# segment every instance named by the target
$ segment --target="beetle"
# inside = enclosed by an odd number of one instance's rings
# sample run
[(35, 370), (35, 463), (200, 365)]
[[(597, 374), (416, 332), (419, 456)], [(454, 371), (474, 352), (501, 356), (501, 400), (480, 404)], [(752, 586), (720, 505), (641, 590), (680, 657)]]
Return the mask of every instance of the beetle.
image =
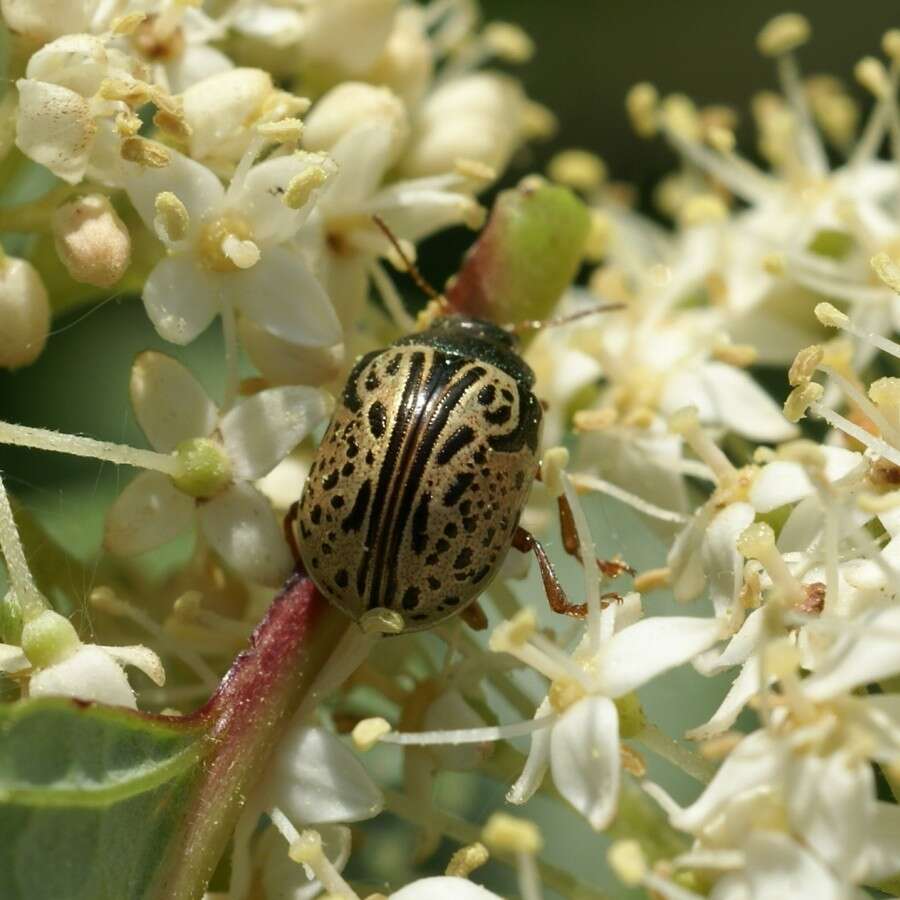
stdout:
[[(360, 358), (350, 373), (335, 412), (312, 463), (301, 497), (285, 518), (285, 532), (295, 556), (323, 595), (356, 622), (385, 609), (401, 615), (405, 631), (424, 630), (462, 612), (473, 625), (473, 601), (492, 583), (510, 547), (535, 553), (549, 602), (555, 611), (580, 616), (587, 611), (583, 604), (569, 604), (541, 544), (518, 524), (538, 469), (543, 406), (533, 391), (534, 373), (518, 352), (516, 330), (467, 316), (443, 315), (424, 331), (411, 334)], [(564, 497), (558, 498), (564, 548), (577, 557), (578, 545), (573, 518)], [(597, 562), (607, 574), (628, 570), (622, 564)], [(435, 294), (407, 260), (410, 272), (429, 292)]]

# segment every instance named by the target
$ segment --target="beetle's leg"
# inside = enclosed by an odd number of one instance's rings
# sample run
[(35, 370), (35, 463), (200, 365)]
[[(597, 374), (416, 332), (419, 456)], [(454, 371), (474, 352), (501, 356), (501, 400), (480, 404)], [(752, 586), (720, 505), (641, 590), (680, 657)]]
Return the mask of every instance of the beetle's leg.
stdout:
[(295, 528), (299, 515), (300, 502), (299, 500), (292, 503), (283, 519), (283, 527), (285, 538), (291, 551), (294, 560), (295, 566), (301, 564), (301, 558)]
[(486, 629), (488, 625), (488, 621), (485, 613), (477, 601), (473, 601), (464, 608), (459, 614), (461, 619), (472, 629), (476, 631), (482, 631)]
[[(578, 536), (571, 507), (564, 493), (557, 498), (559, 519), (564, 550), (583, 564)], [(612, 579), (624, 574), (635, 575), (635, 570), (623, 560), (606, 560), (597, 558), (596, 562), (598, 567), (605, 577)]]
[(546, 595), (551, 608), (554, 612), (580, 618), (584, 618), (587, 614), (587, 604), (573, 604), (568, 601), (565, 592), (541, 543), (526, 530), (519, 525), (513, 535), (512, 546), (522, 552), (533, 552), (537, 560), (541, 577)]

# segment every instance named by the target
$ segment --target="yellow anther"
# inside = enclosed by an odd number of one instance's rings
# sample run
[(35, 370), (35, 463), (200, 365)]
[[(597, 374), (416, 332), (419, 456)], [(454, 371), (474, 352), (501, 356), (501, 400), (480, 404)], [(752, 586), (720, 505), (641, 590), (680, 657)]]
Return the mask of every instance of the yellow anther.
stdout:
[(606, 256), (614, 227), (610, 218), (603, 211), (594, 209), (590, 211), (590, 229), (585, 248), (585, 257), (592, 262), (598, 262)]
[(573, 705), (585, 697), (585, 690), (575, 679), (568, 677), (555, 679), (551, 684), (548, 693), (548, 700), (555, 711), (559, 713), (564, 712)]
[(595, 190), (606, 180), (607, 174), (606, 165), (600, 157), (588, 151), (576, 149), (569, 149), (556, 154), (551, 160), (548, 167), (549, 177), (554, 181), (585, 192)]
[(147, 13), (135, 12), (116, 17), (112, 22), (110, 31), (114, 34), (124, 36), (128, 36), (134, 33), (147, 17)]
[(854, 74), (858, 82), (877, 98), (881, 98), (887, 95), (891, 89), (891, 84), (889, 76), (882, 62), (874, 57), (869, 56), (862, 59), (857, 63), (854, 69)]
[(847, 325), (849, 321), (849, 317), (831, 304), (826, 302), (820, 302), (814, 309), (814, 313), (817, 319), (824, 325), (835, 328), (841, 328)]
[(303, 131), (303, 122), (298, 118), (289, 117), (270, 122), (264, 122), (257, 125), (256, 129), (259, 134), (267, 138), (282, 144), (294, 145), (299, 142)]
[(799, 351), (796, 356), (789, 370), (788, 377), (790, 385), (794, 387), (810, 382), (824, 356), (824, 348), (820, 345), (813, 345)]
[(897, 265), (888, 253), (884, 252), (880, 252), (871, 258), (870, 265), (883, 283), (896, 293), (900, 293), (900, 266)]
[(170, 242), (177, 242), (182, 240), (187, 236), (190, 225), (190, 217), (184, 204), (173, 192), (163, 191), (156, 195), (154, 206), (156, 214), (154, 218), (154, 226), (158, 233)]
[(667, 128), (673, 133), (684, 140), (691, 142), (698, 142), (702, 135), (702, 125), (695, 104), (688, 96), (676, 93), (668, 96), (663, 100), (662, 109), (662, 118)]
[(883, 377), (873, 382), (869, 387), (868, 394), (871, 400), (879, 407), (885, 407), (893, 409), (900, 409), (900, 378), (892, 377)]
[(732, 153), (736, 144), (736, 137), (733, 130), (720, 126), (710, 126), (706, 132), (706, 137), (709, 144), (717, 151), (724, 154), (728, 154)]
[(313, 165), (293, 177), (289, 183), (283, 198), (285, 205), (297, 211), (307, 204), (313, 192), (324, 184), (328, 177), (328, 173), (323, 166)]
[(651, 137), (656, 133), (658, 126), (658, 112), (659, 96), (655, 87), (651, 83), (643, 82), (635, 85), (629, 90), (626, 96), (626, 109), (636, 133), (642, 137)]
[(805, 416), (809, 407), (821, 400), (824, 394), (824, 389), (821, 385), (814, 382), (807, 382), (796, 387), (785, 401), (783, 408), (784, 415), (791, 423), (797, 423)]
[(532, 139), (545, 139), (553, 136), (557, 131), (559, 126), (558, 119), (549, 107), (533, 101), (525, 103), (521, 121), (521, 126), (525, 135)]
[(315, 865), (324, 855), (321, 836), (317, 831), (310, 829), (302, 832), (298, 838), (291, 845), (289, 849), (289, 856), (295, 862), (308, 865)]
[(561, 496), (565, 489), (565, 470), (569, 462), (569, 452), (565, 447), (557, 446), (548, 449), (544, 454), (541, 465), (541, 473), (543, 482), (549, 494), (555, 498)]
[(453, 854), (445, 870), (445, 875), (452, 877), (467, 878), (473, 871), (489, 862), (489, 853), (485, 845), (479, 841), (461, 848)]
[(515, 854), (522, 853), (534, 856), (541, 851), (543, 844), (539, 829), (534, 823), (524, 819), (513, 817), (503, 813), (495, 813), (487, 822), (482, 832), (482, 837), (485, 843), (495, 851)]
[(790, 52), (808, 41), (811, 31), (809, 22), (804, 16), (794, 13), (785, 13), (775, 17), (768, 22), (760, 32), (757, 38), (757, 46), (761, 53), (768, 56), (777, 56)]
[(721, 198), (713, 194), (700, 194), (692, 197), (685, 202), (679, 211), (678, 219), (681, 225), (685, 227), (692, 227), (723, 222), (728, 218), (728, 212), (727, 207)]
[(535, 613), (531, 608), (526, 608), (519, 611), (512, 619), (497, 626), (491, 635), (488, 645), (493, 652), (506, 652), (524, 645), (536, 631), (537, 625)]
[(882, 48), (885, 54), (895, 63), (900, 62), (900, 29), (890, 29), (883, 35), (882, 42)]
[(620, 840), (613, 843), (607, 851), (607, 861), (620, 880), (628, 887), (638, 887), (646, 877), (648, 870), (647, 862), (640, 844), (635, 840)]
[(649, 593), (655, 590), (668, 587), (671, 583), (671, 570), (668, 566), (644, 571), (636, 576), (633, 583), (634, 590), (642, 594)]
[(137, 136), (124, 138), (121, 144), (120, 151), (122, 159), (150, 168), (164, 168), (169, 164), (171, 157), (169, 150), (160, 143)]
[(355, 747), (362, 751), (368, 751), (386, 735), (392, 731), (390, 723), (380, 717), (362, 719), (353, 729), (352, 736)]
[(593, 410), (581, 410), (576, 412), (573, 418), (573, 425), (575, 430), (580, 432), (604, 430), (615, 424), (618, 418), (618, 411), (613, 407), (609, 406)]
[(498, 21), (487, 24), (482, 32), (482, 38), (497, 57), (507, 62), (520, 64), (528, 61), (533, 55), (535, 47), (533, 40), (522, 28), (512, 23)]

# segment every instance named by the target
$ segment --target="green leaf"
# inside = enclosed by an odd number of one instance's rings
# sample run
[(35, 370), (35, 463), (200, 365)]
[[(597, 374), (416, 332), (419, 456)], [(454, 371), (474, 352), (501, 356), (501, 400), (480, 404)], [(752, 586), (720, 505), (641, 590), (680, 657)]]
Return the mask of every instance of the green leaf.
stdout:
[(39, 699), (0, 706), (0, 896), (7, 900), (135, 900), (143, 896), (168, 842), (184, 814), (183, 804), (197, 771), (203, 730), (196, 722), (145, 716), (127, 710), (58, 699)]

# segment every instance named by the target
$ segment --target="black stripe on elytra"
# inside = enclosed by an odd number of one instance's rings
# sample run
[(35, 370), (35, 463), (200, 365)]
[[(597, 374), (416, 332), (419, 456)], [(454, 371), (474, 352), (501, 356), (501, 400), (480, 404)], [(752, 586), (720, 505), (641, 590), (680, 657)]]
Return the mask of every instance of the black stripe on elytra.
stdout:
[(358, 412), (362, 406), (362, 400), (359, 394), (359, 388), (358, 383), (363, 371), (375, 357), (379, 356), (383, 351), (376, 350), (369, 353), (360, 358), (353, 368), (348, 378), (342, 397), (342, 402), (345, 407), (353, 412)]
[(519, 396), (519, 415), (515, 428), (505, 434), (488, 437), (488, 443), (492, 449), (504, 452), (517, 452), (527, 445), (532, 451), (536, 453), (539, 440), (542, 418), (542, 412), (540, 404), (536, 397), (531, 391), (520, 384), (518, 388)]
[(341, 523), (342, 530), (346, 533), (360, 530), (364, 521), (368, 508), (371, 495), (371, 479), (366, 479), (358, 490), (351, 510)]
[[(412, 458), (404, 467), (402, 476), (404, 480), (402, 499), (391, 521), (390, 548), (389, 560), (396, 560), (416, 493), (423, 478), (434, 448), (446, 428), (447, 422), (464, 395), (486, 375), (486, 370), (480, 366), (472, 366), (456, 374), (471, 361), (446, 356), (436, 352), (434, 369), (443, 369), (438, 378), (430, 378), (429, 382), (436, 381), (434, 392), (420, 421), (419, 427), (411, 442)], [(394, 566), (388, 566), (388, 590), (396, 583), (397, 574)]]
[[(398, 466), (400, 452), (407, 434), (416, 421), (417, 404), (420, 400), (421, 385), (426, 356), (424, 352), (419, 351), (411, 354), (401, 399), (397, 409), (387, 448), (382, 460), (373, 502), (373, 513), (369, 519), (363, 564), (367, 567), (374, 549), (381, 543), (379, 536), (384, 529), (387, 493)], [(373, 574), (367, 607), (371, 609), (379, 605), (380, 570), (377, 563)], [(361, 600), (364, 592), (359, 590)], [(388, 369), (394, 363), (392, 359)]]
[(474, 480), (475, 476), (472, 472), (461, 472), (456, 475), (452, 484), (445, 493), (442, 499), (444, 506), (449, 507), (454, 506), (459, 500)]
[(436, 457), (436, 462), (441, 466), (445, 465), (461, 450), (473, 441), (475, 437), (475, 433), (473, 429), (467, 425), (463, 425), (454, 432), (442, 445)]
[(375, 556), (377, 576), (383, 581), (382, 599), (381, 606), (395, 607), (397, 575), (395, 563), (406, 522), (411, 512), (415, 492), (405, 491), (403, 504), (400, 499), (411, 463), (417, 453), (422, 434), (432, 414), (431, 410), (452, 381), (453, 374), (466, 364), (465, 360), (448, 356), (438, 351), (430, 351), (430, 366), (416, 402), (413, 420), (395, 468), (396, 478), (392, 486), (386, 509), (381, 515), (384, 525), (379, 534), (379, 542)]
[(412, 526), (412, 536), (411, 540), (413, 552), (417, 555), (421, 555), (427, 547), (428, 539), (428, 529), (429, 507), (431, 499), (431, 493), (428, 491), (424, 491), (421, 496), (419, 502), (413, 515)]

